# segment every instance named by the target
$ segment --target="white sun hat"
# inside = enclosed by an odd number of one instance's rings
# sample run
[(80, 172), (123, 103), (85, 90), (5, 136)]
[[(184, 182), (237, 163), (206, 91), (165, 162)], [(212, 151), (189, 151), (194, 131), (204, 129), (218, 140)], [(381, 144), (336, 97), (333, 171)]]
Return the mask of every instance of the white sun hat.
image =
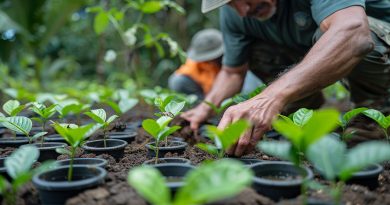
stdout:
[(216, 59), (222, 56), (224, 51), (223, 40), (222, 34), (219, 30), (210, 28), (211, 29), (205, 29), (200, 31), (196, 33), (192, 39), (191, 44), (187, 52), (187, 54), (188, 58), (194, 61), (201, 62), (212, 60)]

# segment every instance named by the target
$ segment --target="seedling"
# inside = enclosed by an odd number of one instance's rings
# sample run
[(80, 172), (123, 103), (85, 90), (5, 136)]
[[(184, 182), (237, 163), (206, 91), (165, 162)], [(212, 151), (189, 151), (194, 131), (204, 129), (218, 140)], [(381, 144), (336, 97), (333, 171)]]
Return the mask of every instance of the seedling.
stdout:
[(189, 205), (206, 204), (215, 201), (233, 196), (239, 193), (251, 183), (253, 174), (250, 169), (245, 168), (240, 162), (229, 159), (220, 160), (203, 164), (196, 169), (188, 173), (184, 180), (184, 186), (179, 189), (174, 197), (171, 195), (170, 191), (166, 185), (166, 180), (157, 169), (147, 166), (137, 167), (131, 170), (128, 175), (128, 181), (130, 185), (136, 189), (138, 193), (150, 203), (154, 205)]
[(339, 123), (343, 131), (342, 132), (341, 139), (345, 141), (346, 140), (352, 137), (355, 132), (356, 131), (349, 132), (351, 133), (346, 133), (345, 131), (347, 127), (347, 126), (351, 119), (352, 119), (356, 116), (369, 109), (367, 108), (361, 107), (363, 108), (356, 108), (352, 110), (349, 111), (340, 117), (342, 118), (339, 119)]
[(314, 111), (311, 115), (309, 111), (299, 111), (294, 120), (282, 115), (278, 119), (273, 122), (273, 128), (287, 138), (290, 141), (288, 142), (264, 141), (260, 142), (258, 148), (268, 154), (287, 160), (292, 161), (296, 166), (300, 166), (302, 162), (304, 154), (310, 145), (323, 137), (336, 128), (338, 124), (339, 112), (332, 109)]
[(388, 129), (390, 126), (390, 115), (386, 117), (384, 114), (377, 110), (373, 109), (368, 109), (364, 111), (363, 110), (363, 114), (372, 119), (380, 126), (385, 135), (388, 142), (390, 143), (390, 139), (388, 131)]
[(240, 120), (233, 123), (228, 126), (223, 130), (218, 129), (216, 126), (210, 125), (207, 126), (207, 136), (213, 140), (215, 145), (206, 144), (204, 143), (200, 143), (196, 144), (197, 147), (217, 157), (218, 158), (223, 158), (225, 154), (225, 150), (228, 150), (233, 144), (237, 142), (240, 137), (250, 126), (250, 125), (247, 121), (243, 120)]
[(267, 87), (265, 86), (267, 85), (263, 84), (261, 85), (251, 92), (247, 94), (243, 94), (241, 93), (236, 95), (231, 98), (229, 98), (222, 102), (220, 106), (218, 106), (210, 102), (206, 101), (203, 102), (205, 103), (211, 107), (214, 112), (218, 115), (220, 114), (229, 107), (234, 104), (238, 104), (245, 101), (250, 99), (259, 94)]
[(54, 161), (47, 161), (43, 163), (37, 168), (31, 170), (31, 167), (38, 158), (39, 157), (39, 153), (38, 149), (34, 146), (27, 145), (20, 148), (13, 152), (10, 156), (5, 159), (5, 165), (8, 175), (12, 178), (12, 182), (8, 182), (4, 177), (0, 175), (0, 194), (4, 197), (6, 204), (16, 204), (17, 194), (19, 189), (25, 185), (35, 175), (42, 172), (55, 167), (56, 165)]
[[(15, 133), (19, 133), (23, 134), (29, 139), (29, 143), (32, 143), (32, 141), (39, 138), (40, 137), (41, 137), (48, 133), (46, 132), (41, 132), (37, 133), (32, 136), (30, 136), (30, 132), (32, 127), (32, 123), (31, 119), (28, 118), (23, 116), (15, 116), (11, 117), (0, 117), (0, 121), (2, 124), (2, 125), (15, 132)], [(14, 138), (16, 137), (15, 135)]]
[(56, 109), (59, 114), (59, 116), (62, 120), (63, 119), (71, 114), (77, 115), (76, 116), (77, 120), (77, 124), (80, 125), (81, 121), (81, 116), (80, 114), (84, 112), (90, 108), (92, 106), (89, 104), (82, 104), (78, 102), (77, 103), (73, 103), (65, 105), (60, 105), (56, 106)]
[[(57, 106), (56, 104), (50, 105), (52, 106), (47, 107), (43, 104), (37, 102), (33, 102), (35, 103), (32, 103), (32, 107), (30, 109), (38, 115), (40, 117), (36, 117), (32, 118), (34, 120), (42, 124), (42, 131), (45, 131), (46, 129), (46, 124), (50, 118), (54, 115), (56, 111), (55, 107)], [(44, 136), (42, 136), (41, 141), (41, 147), (44, 141)]]
[(59, 135), (63, 137), (70, 146), (70, 151), (64, 148), (57, 148), (56, 151), (61, 154), (64, 154), (69, 156), (71, 160), (70, 162), (70, 166), (68, 170), (68, 181), (72, 181), (73, 171), (73, 162), (76, 151), (76, 149), (82, 145), (86, 139), (98, 129), (99, 129), (101, 125), (91, 124), (86, 125), (78, 127), (80, 126), (73, 124), (61, 124), (54, 122), (53, 122), (52, 126), (53, 126)]
[(21, 111), (27, 107), (27, 105), (20, 105), (20, 102), (17, 100), (10, 100), (5, 103), (4, 103), (3, 107), (2, 107), (5, 113), (9, 115), (7, 116), (17, 116)]
[(110, 116), (107, 120), (107, 115), (104, 109), (94, 109), (96, 110), (92, 110), (89, 112), (84, 113), (99, 124), (100, 124), (103, 130), (104, 143), (104, 147), (106, 147), (106, 143), (108, 128), (111, 123), (119, 116), (115, 115)]
[[(332, 136), (328, 136), (323, 138), (311, 145), (307, 151), (307, 157), (317, 170), (319, 170), (326, 179), (331, 181), (331, 190), (330, 192), (337, 204), (340, 204), (342, 185), (356, 172), (368, 167), (373, 164), (379, 163), (390, 160), (390, 145), (378, 141), (374, 141), (362, 143), (355, 147), (349, 150), (348, 151), (345, 143)], [(339, 184), (336, 180), (340, 180)]]

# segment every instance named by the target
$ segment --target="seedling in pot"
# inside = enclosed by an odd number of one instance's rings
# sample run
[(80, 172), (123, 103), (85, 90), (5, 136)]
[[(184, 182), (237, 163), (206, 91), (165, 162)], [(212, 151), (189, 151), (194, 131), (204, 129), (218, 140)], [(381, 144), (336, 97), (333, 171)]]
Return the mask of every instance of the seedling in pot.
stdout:
[(39, 158), (39, 150), (34, 146), (27, 145), (20, 148), (13, 152), (10, 156), (5, 159), (5, 165), (8, 175), (12, 178), (12, 182), (8, 182), (4, 177), (0, 175), (0, 194), (4, 197), (6, 204), (16, 204), (17, 194), (19, 189), (27, 183), (34, 175), (50, 169), (55, 168), (57, 162), (51, 161), (47, 161), (43, 163), (38, 167), (32, 170), (31, 167), (35, 161)]
[[(31, 119), (34, 120), (42, 124), (42, 131), (44, 132), (46, 129), (46, 124), (51, 117), (55, 114), (56, 110), (57, 109), (55, 109), (57, 105), (56, 104), (50, 105), (52, 106), (47, 107), (43, 104), (37, 102), (33, 102), (35, 103), (32, 103), (32, 107), (30, 109), (40, 117), (35, 117)], [(41, 141), (41, 147), (44, 141), (44, 136), (42, 136)]]
[(61, 137), (63, 137), (70, 146), (70, 151), (64, 148), (57, 148), (56, 151), (60, 154), (64, 154), (69, 156), (71, 160), (70, 164), (70, 168), (68, 170), (68, 178), (67, 176), (68, 181), (72, 181), (73, 169), (73, 161), (76, 151), (76, 149), (82, 145), (88, 137), (92, 134), (98, 129), (100, 128), (100, 125), (94, 124), (90, 124), (78, 127), (80, 126), (73, 124), (60, 124), (55, 122), (54, 121), (52, 125)]
[[(291, 161), (298, 169), (302, 171), (302, 175), (305, 175), (304, 169), (301, 169), (304, 156), (309, 146), (317, 141), (336, 128), (338, 124), (339, 112), (332, 109), (326, 109), (313, 112), (307, 109), (301, 109), (292, 115), (292, 120), (286, 116), (280, 115), (280, 118), (274, 121), (272, 125), (275, 130), (280, 133), (289, 140), (285, 142), (271, 141), (263, 141), (258, 144), (258, 148), (265, 153), (282, 159)], [(301, 187), (301, 193), (306, 193), (306, 190), (308, 181), (305, 179)], [(306, 195), (304, 195), (304, 201), (306, 201)]]
[(390, 126), (390, 115), (386, 117), (384, 114), (377, 110), (373, 109), (368, 109), (364, 111), (363, 110), (363, 114), (372, 119), (380, 126), (385, 135), (388, 142), (389, 143), (390, 143), (390, 139), (388, 131), (388, 129)]
[(106, 143), (108, 128), (111, 123), (119, 116), (115, 115), (110, 116), (107, 120), (107, 115), (104, 109), (95, 109), (85, 113), (87, 115), (101, 126), (103, 130), (104, 142), (104, 147), (106, 147)]
[(204, 143), (200, 143), (196, 144), (197, 147), (217, 157), (218, 158), (223, 158), (225, 154), (225, 150), (228, 150), (231, 146), (237, 142), (240, 137), (250, 126), (250, 125), (247, 121), (243, 120), (240, 120), (233, 123), (228, 126), (223, 130), (218, 129), (216, 126), (210, 125), (206, 126), (207, 132), (207, 136), (211, 139), (213, 140), (215, 145), (206, 144)]
[(32, 143), (32, 141), (39, 138), (48, 133), (46, 132), (41, 132), (37, 133), (32, 136), (30, 136), (30, 132), (32, 127), (32, 122), (29, 118), (22, 116), (4, 117), (0, 116), (0, 123), (2, 123), (2, 125), (13, 131), (17, 133), (21, 133), (23, 134), (29, 139), (29, 143)]
[(233, 196), (239, 193), (251, 183), (253, 174), (250, 169), (245, 168), (243, 164), (237, 161), (229, 159), (220, 160), (203, 164), (196, 169), (188, 173), (184, 180), (184, 186), (179, 189), (174, 197), (172, 195), (166, 184), (166, 180), (157, 169), (147, 166), (137, 167), (131, 170), (128, 175), (128, 181), (130, 185), (136, 189), (138, 193), (150, 203), (154, 205), (189, 205), (204, 204)]
[[(328, 136), (321, 139), (309, 147), (306, 153), (307, 157), (317, 170), (319, 170), (326, 179), (331, 181), (331, 188), (330, 192), (337, 204), (339, 204), (341, 200), (341, 195), (342, 187), (345, 183), (345, 182), (351, 178), (353, 174), (374, 164), (384, 162), (382, 161), (390, 160), (390, 145), (378, 141), (374, 141), (362, 143), (355, 147), (349, 150), (348, 151), (345, 143), (332, 136)], [(338, 183), (337, 180), (341, 180)]]
[(7, 115), (11, 117), (12, 116), (17, 116), (21, 111), (27, 107), (27, 105), (20, 105), (20, 102), (17, 100), (10, 100), (5, 103), (4, 102), (2, 109), (3, 107), (4, 113), (5, 111)]

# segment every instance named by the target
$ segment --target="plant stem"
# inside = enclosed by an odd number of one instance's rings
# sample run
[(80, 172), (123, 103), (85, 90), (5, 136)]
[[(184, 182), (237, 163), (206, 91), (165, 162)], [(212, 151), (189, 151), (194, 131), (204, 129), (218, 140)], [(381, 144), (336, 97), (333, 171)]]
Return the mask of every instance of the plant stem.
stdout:
[[(42, 131), (45, 132), (45, 126), (46, 122), (47, 121), (43, 120), (42, 127)], [(41, 148), (43, 146), (44, 140), (44, 136), (42, 136), (41, 139)]]
[(341, 203), (341, 198), (342, 194), (341, 193), (343, 185), (344, 185), (343, 182), (333, 182), (331, 183), (332, 189), (332, 196), (336, 205), (340, 205)]
[(103, 131), (104, 137), (103, 141), (104, 139), (104, 146), (106, 149), (107, 144), (106, 146), (106, 130), (104, 127)]
[(155, 164), (159, 163), (158, 162), (159, 150), (158, 145), (158, 141), (156, 141), (155, 152), (156, 153), (155, 160)]
[(76, 148), (72, 146), (71, 149), (71, 158), (70, 165), (68, 171), (68, 180), (69, 182), (72, 181), (73, 171), (73, 162), (76, 149)]
[(383, 131), (386, 137), (388, 143), (390, 143), (390, 138), (387, 132), (387, 129), (384, 128)]

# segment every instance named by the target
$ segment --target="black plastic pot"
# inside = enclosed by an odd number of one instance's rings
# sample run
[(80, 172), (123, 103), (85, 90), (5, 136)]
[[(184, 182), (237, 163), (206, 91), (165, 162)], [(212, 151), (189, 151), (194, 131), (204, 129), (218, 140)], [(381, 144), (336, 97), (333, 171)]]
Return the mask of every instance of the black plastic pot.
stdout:
[(6, 127), (0, 126), (0, 137), (3, 136), (4, 132), (5, 134)]
[(65, 166), (66, 167), (60, 167), (57, 169), (41, 173), (33, 177), (32, 181), (34, 185), (37, 189), (39, 193), (42, 205), (60, 205), (65, 204), (66, 200), (88, 189), (96, 187), (99, 185), (104, 183), (104, 180), (107, 174), (106, 170), (100, 167), (96, 167), (76, 166), (73, 167), (73, 180), (69, 182), (67, 180), (67, 175), (69, 167)]
[(12, 138), (0, 138), (0, 148), (13, 147), (17, 148), (18, 147), (22, 145), (28, 144), (29, 142), (28, 138), (26, 136), (20, 137), (16, 136), (18, 137)]
[(123, 157), (125, 148), (128, 144), (126, 141), (117, 139), (106, 139), (106, 147), (104, 147), (104, 140), (98, 140), (88, 141), (81, 147), (88, 153), (93, 153), (97, 155), (104, 154), (108, 154), (115, 158), (115, 159), (119, 159)]
[[(73, 165), (81, 165), (89, 167), (98, 167), (105, 168), (105, 167), (107, 164), (107, 160), (99, 158), (74, 158), (73, 163)], [(67, 159), (58, 161), (57, 160), (58, 166), (69, 166), (70, 164), (71, 159)]]
[[(270, 161), (253, 164), (250, 166), (254, 173), (253, 183), (252, 186), (258, 193), (268, 197), (276, 201), (285, 198), (293, 198), (297, 196), (301, 193), (301, 186), (304, 179), (308, 180), (313, 178), (313, 174), (311, 170), (307, 167), (301, 168), (297, 168), (291, 162)], [(269, 179), (269, 177), (281, 177), (286, 179)]]
[(11, 181), (11, 177), (9, 176), (5, 167), (5, 164), (4, 164), (6, 157), (2, 157), (1, 159), (0, 157), (0, 175), (4, 177), (8, 180)]
[(246, 165), (248, 166), (261, 162), (263, 162), (263, 160), (252, 158), (232, 158), (238, 160), (242, 162)]
[(37, 147), (40, 153), (39, 156), (38, 161), (41, 162), (48, 160), (56, 160), (59, 155), (56, 151), (56, 148), (63, 148), (68, 145), (67, 144), (62, 142), (44, 142), (43, 144), (39, 143), (34, 143), (33, 145)]
[(378, 180), (379, 174), (383, 171), (383, 167), (381, 165), (377, 164), (375, 164), (361, 171), (355, 173), (346, 183), (349, 184), (356, 184), (368, 187), (371, 190), (376, 189), (378, 186), (379, 185)]
[(171, 163), (169, 164), (145, 165), (148, 166), (152, 166), (159, 170), (159, 171), (166, 179), (167, 186), (169, 187), (172, 193), (175, 193), (178, 189), (184, 185), (184, 184), (183, 180), (185, 176), (190, 170), (194, 169), (194, 166), (187, 164), (179, 164)]
[(136, 135), (137, 137), (137, 132), (131, 131), (127, 131), (123, 132), (110, 132), (109, 134), (109, 138), (112, 139), (118, 139), (123, 140), (130, 144), (131, 142), (135, 140)]
[[(191, 163), (191, 161), (187, 159), (183, 158), (159, 158), (157, 164), (188, 164), (190, 165)], [(155, 163), (155, 159), (150, 159), (152, 160), (148, 160), (143, 163), (145, 165), (154, 165)]]
[(283, 136), (279, 133), (274, 130), (271, 130), (267, 132), (266, 131), (265, 136), (270, 139), (279, 140), (283, 139)]
[[(165, 154), (169, 152), (174, 153), (183, 154), (184, 151), (187, 146), (187, 144), (186, 142), (176, 141), (171, 141), (169, 142), (173, 144), (172, 146), (165, 147), (161, 147), (157, 148), (159, 149), (158, 157), (161, 158), (165, 156)], [(148, 151), (148, 156), (151, 157), (155, 157), (156, 155), (154, 145), (155, 147), (155, 142), (151, 142), (145, 145), (147, 147)]]

